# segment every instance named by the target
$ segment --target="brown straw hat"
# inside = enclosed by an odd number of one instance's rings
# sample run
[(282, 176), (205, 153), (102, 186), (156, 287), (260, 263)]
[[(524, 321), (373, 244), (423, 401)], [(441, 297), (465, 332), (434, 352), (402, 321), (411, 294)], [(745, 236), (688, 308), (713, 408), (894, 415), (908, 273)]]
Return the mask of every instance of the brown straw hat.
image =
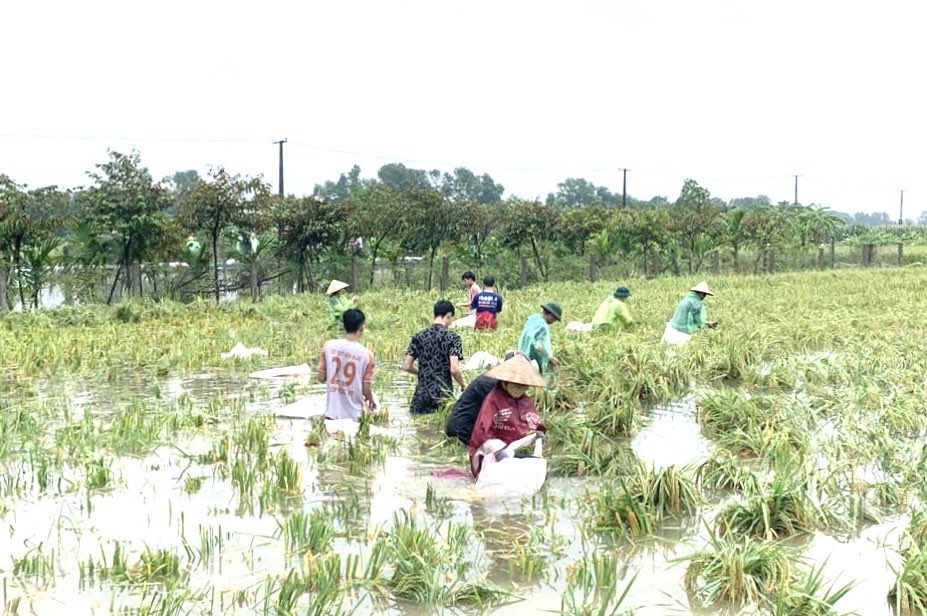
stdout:
[(544, 387), (545, 383), (541, 376), (531, 363), (522, 355), (518, 354), (487, 372), (486, 376), (502, 381), (530, 386)]
[(344, 282), (337, 280), (332, 280), (326, 292), (326, 295), (331, 295), (335, 293), (344, 289), (348, 288), (350, 285)]

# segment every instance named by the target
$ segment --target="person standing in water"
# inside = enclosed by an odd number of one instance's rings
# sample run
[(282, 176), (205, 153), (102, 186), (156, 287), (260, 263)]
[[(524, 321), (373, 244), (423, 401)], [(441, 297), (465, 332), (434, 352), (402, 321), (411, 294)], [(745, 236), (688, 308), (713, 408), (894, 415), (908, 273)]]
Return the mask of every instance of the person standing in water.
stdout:
[(549, 366), (557, 367), (559, 362), (553, 353), (550, 332), (550, 325), (562, 320), (562, 312), (560, 306), (554, 303), (548, 303), (541, 306), (541, 313), (532, 315), (526, 322), (519, 337), (517, 351), (536, 363), (539, 372), (543, 375)]
[(372, 385), (375, 367), (374, 354), (361, 344), (359, 340), (364, 332), (365, 316), (361, 311), (354, 308), (345, 310), (342, 316), (344, 335), (342, 339), (331, 340), (325, 343), (321, 352), (316, 369), (317, 379), (326, 385), (326, 419), (348, 419), (357, 420), (366, 408), (372, 411), (377, 411), (377, 404), (372, 391)]
[(459, 304), (458, 307), (467, 309), (469, 314), (471, 314), (475, 311), (470, 307), (474, 299), (481, 291), (480, 287), (476, 283), (476, 275), (471, 271), (466, 271), (461, 278), (463, 284), (467, 290), (467, 301)]
[(466, 387), (461, 370), (461, 363), (464, 359), (462, 341), (457, 334), (447, 330), (455, 315), (455, 307), (448, 300), (440, 300), (434, 306), (433, 312), (434, 316), (433, 324), (413, 336), (408, 347), (402, 370), (417, 376), (417, 381), (411, 404), (410, 411), (412, 415), (434, 413), (452, 393), (455, 381), (463, 391)]
[(471, 471), (475, 478), (481, 471), (482, 455), (487, 453), (482, 446), (492, 439), (508, 445), (533, 433), (546, 431), (534, 402), (526, 393), (530, 387), (545, 387), (544, 380), (529, 361), (523, 355), (516, 355), (511, 359), (490, 370), (486, 376), (497, 380), (497, 384), (489, 393), (483, 401), (471, 434), (469, 444), (469, 454)]
[(473, 297), (470, 308), (476, 310), (476, 315), (475, 330), (496, 330), (497, 326), (497, 314), (501, 312), (503, 303), (502, 298), (495, 290), (495, 279), (491, 276), (486, 276), (483, 281), (484, 285), (483, 290)]
[(597, 309), (593, 317), (591, 324), (594, 329), (602, 329), (621, 326), (628, 327), (634, 323), (626, 303), (627, 298), (631, 295), (629, 290), (625, 287), (618, 287), (612, 296), (603, 301)]
[(358, 298), (356, 295), (352, 296), (348, 296), (345, 291), (351, 286), (347, 283), (337, 280), (332, 280), (326, 292), (329, 299), (329, 306), (331, 317), (334, 323), (340, 323), (343, 314), (346, 310), (358, 308), (357, 304)]
[(666, 325), (662, 341), (672, 344), (682, 345), (689, 341), (694, 333), (703, 328), (715, 329), (716, 323), (707, 321), (707, 312), (704, 305), (704, 298), (714, 295), (708, 286), (707, 281), (701, 281), (695, 286), (691, 288), (689, 292), (678, 304), (671, 319)]

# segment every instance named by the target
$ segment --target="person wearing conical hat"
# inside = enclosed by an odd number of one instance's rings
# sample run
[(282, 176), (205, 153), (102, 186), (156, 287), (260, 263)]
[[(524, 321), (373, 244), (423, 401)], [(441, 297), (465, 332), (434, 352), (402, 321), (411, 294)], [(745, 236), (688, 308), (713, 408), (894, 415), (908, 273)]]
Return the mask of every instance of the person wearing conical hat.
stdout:
[(667, 324), (663, 338), (664, 342), (679, 345), (685, 344), (697, 330), (708, 328), (714, 328), (715, 323), (708, 321), (704, 300), (708, 296), (714, 296), (706, 281), (701, 281), (696, 286), (692, 287), (687, 295), (679, 302), (671, 319)]
[(333, 321), (336, 325), (341, 323), (342, 316), (346, 310), (358, 308), (357, 303), (357, 296), (348, 296), (345, 292), (351, 285), (338, 280), (332, 280), (325, 294), (329, 297), (329, 304), (331, 316)]
[(562, 311), (559, 305), (554, 303), (548, 303), (541, 306), (541, 313), (532, 315), (526, 322), (519, 337), (517, 350), (524, 355), (537, 363), (538, 369), (542, 374), (546, 371), (549, 365), (556, 368), (559, 364), (553, 353), (549, 328), (551, 324), (562, 320)]
[(634, 323), (626, 303), (627, 298), (631, 295), (629, 290), (625, 287), (618, 287), (612, 295), (602, 302), (595, 312), (591, 324), (594, 329), (602, 329), (610, 327), (621, 326), (628, 327)]
[(530, 387), (545, 387), (545, 381), (527, 358), (520, 354), (516, 355), (487, 372), (486, 376), (498, 381), (497, 385), (492, 389), (483, 401), (471, 434), (469, 444), (469, 452), (471, 472), (475, 476), (479, 475), (483, 456), (477, 454), (482, 451), (482, 446), (489, 441), (497, 440), (507, 445), (534, 433), (546, 431), (534, 402), (526, 393)]

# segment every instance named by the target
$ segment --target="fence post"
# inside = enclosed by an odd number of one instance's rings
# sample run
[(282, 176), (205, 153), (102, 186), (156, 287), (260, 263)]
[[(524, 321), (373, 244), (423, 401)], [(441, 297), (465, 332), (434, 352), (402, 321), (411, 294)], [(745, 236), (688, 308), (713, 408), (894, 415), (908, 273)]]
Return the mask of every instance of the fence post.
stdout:
[(823, 243), (818, 246), (817, 267), (820, 271), (824, 269), (825, 250), (825, 246)]
[(904, 264), (904, 246), (903, 242), (898, 242), (897, 246), (897, 250), (898, 266), (903, 268)]
[(713, 274), (717, 275), (720, 274), (721, 267), (720, 262), (720, 255), (717, 250), (713, 252), (713, 257), (712, 266)]
[(442, 261), (440, 279), (440, 290), (443, 292), (447, 291), (449, 284), (449, 256), (443, 256)]
[(519, 260), (520, 266), (520, 278), (521, 286), (523, 287), (527, 286), (528, 280), (528, 271), (527, 260), (525, 256), (521, 255)]
[(831, 269), (835, 269), (835, 238), (832, 237), (830, 241), (830, 265)]
[(596, 258), (594, 254), (590, 253), (589, 256), (589, 269), (588, 274), (590, 283), (596, 281)]

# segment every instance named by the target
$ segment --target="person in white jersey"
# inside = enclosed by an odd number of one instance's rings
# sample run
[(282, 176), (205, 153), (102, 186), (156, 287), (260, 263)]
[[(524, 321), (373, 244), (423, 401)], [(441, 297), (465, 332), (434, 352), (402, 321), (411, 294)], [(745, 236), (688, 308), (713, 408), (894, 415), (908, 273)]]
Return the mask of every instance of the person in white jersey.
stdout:
[(318, 381), (326, 383), (326, 419), (348, 419), (357, 420), (366, 408), (374, 412), (377, 406), (372, 390), (372, 384), (375, 367), (374, 354), (358, 341), (364, 331), (365, 315), (359, 309), (348, 309), (341, 315), (345, 334), (344, 338), (331, 340), (325, 343), (322, 349), (317, 367)]

